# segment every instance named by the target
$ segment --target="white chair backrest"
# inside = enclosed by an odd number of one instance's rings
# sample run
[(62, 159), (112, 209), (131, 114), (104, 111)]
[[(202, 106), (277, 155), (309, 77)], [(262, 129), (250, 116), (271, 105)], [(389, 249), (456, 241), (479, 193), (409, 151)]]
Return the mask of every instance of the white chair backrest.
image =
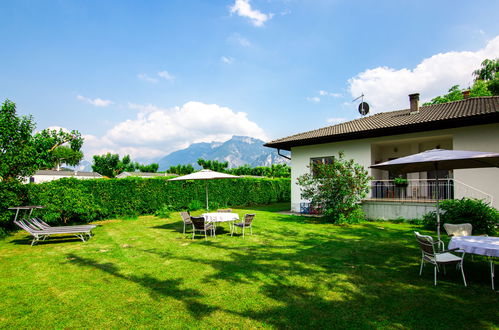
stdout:
[(472, 234), (472, 226), (470, 223), (456, 224), (452, 224), (446, 223), (443, 225), (445, 230), (449, 236), (471, 236)]
[(425, 257), (433, 259), (435, 255), (435, 251), (433, 238), (430, 236), (425, 235), (421, 235), (420, 233), (415, 231), (414, 233), (419, 245), (422, 252)]

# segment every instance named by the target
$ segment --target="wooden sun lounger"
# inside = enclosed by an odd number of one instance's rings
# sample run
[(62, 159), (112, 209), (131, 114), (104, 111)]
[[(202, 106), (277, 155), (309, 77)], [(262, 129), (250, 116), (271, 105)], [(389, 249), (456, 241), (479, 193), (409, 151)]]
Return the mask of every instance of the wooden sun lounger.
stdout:
[(49, 237), (53, 235), (62, 234), (67, 234), (74, 235), (79, 238), (84, 242), (92, 236), (91, 233), (92, 228), (78, 228), (78, 226), (73, 226), (51, 227), (47, 229), (40, 229), (28, 222), (22, 221), (24, 220), (19, 221), (15, 220), (14, 223), (34, 237), (31, 246), (32, 246), (39, 241), (42, 240), (42, 241)]

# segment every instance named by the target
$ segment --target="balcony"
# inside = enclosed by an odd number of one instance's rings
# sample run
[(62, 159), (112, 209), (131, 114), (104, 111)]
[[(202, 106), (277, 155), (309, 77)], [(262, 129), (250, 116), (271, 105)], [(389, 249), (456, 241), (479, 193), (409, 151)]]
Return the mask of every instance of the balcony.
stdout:
[[(371, 180), (370, 191), (367, 199), (371, 201), (380, 201), (435, 202), (437, 197), (437, 187), (435, 179), (408, 179), (406, 185), (396, 185), (393, 180)], [(438, 195), (440, 200), (466, 197), (471, 198), (481, 199), (488, 203), (492, 203), (492, 196), (452, 178), (438, 179)]]

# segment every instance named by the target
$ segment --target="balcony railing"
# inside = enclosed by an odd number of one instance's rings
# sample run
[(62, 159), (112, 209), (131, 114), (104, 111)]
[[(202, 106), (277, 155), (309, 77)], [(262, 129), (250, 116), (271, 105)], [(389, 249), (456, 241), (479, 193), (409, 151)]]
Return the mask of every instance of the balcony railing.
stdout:
[[(437, 197), (437, 187), (435, 179), (408, 179), (406, 185), (396, 185), (393, 180), (372, 180), (370, 188), (369, 199), (374, 200), (391, 200), (414, 201), (435, 201)], [(492, 202), (492, 197), (484, 192), (481, 191), (454, 179), (439, 179), (438, 190), (440, 200), (467, 197), (481, 199), (488, 203)]]

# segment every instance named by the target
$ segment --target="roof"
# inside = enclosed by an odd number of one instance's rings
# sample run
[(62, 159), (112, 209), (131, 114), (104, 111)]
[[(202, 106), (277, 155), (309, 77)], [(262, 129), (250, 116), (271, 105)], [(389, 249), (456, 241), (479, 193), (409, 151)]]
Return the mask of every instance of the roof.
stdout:
[(67, 171), (47, 170), (39, 170), (33, 175), (40, 175), (59, 176), (72, 177), (76, 176), (81, 177), (91, 177), (100, 178), (103, 176), (102, 175), (96, 172), (92, 172), (72, 171)]
[(116, 177), (119, 178), (123, 178), (132, 176), (133, 177), (160, 177), (171, 176), (175, 174), (164, 173), (160, 173), (142, 172), (122, 172)]
[(440, 104), (421, 106), (419, 112), (413, 113), (409, 109), (380, 113), (350, 121), (294, 135), (268, 142), (263, 146), (287, 150), (293, 147), (365, 138), (434, 130), (484, 124), (495, 123), (499, 122), (499, 95), (490, 97), (481, 97)]

